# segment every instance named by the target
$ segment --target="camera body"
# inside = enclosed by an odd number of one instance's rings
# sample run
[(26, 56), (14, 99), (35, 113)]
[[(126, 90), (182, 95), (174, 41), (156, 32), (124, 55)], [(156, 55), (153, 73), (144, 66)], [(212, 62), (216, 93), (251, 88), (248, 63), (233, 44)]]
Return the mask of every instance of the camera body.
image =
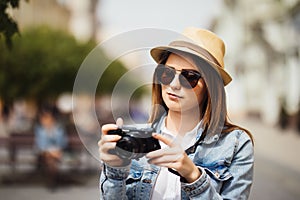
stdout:
[(139, 128), (131, 126), (122, 126), (122, 128), (119, 128), (115, 130), (112, 130), (108, 131), (108, 134), (113, 135), (117, 135), (121, 136), (121, 139), (117, 142), (116, 147), (113, 152), (121, 158), (126, 159), (138, 159), (142, 157), (147, 153), (161, 148), (158, 140), (152, 137), (152, 133), (156, 130), (152, 128)]

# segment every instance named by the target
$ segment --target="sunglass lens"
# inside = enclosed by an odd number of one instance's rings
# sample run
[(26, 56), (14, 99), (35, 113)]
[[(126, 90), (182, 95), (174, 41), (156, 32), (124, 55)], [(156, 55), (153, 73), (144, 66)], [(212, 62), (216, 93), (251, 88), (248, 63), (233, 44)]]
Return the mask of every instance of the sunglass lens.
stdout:
[(175, 76), (175, 70), (167, 67), (159, 67), (158, 70), (158, 78), (159, 80), (162, 84), (167, 85), (171, 83)]
[(199, 75), (192, 71), (184, 70), (181, 73), (180, 78), (180, 82), (183, 87), (190, 88), (194, 88), (197, 84), (200, 78), (200, 75)]
[[(179, 80), (181, 85), (186, 88), (193, 88), (197, 85), (198, 81), (201, 77), (201, 75), (195, 71), (193, 70), (187, 70), (183, 69), (180, 74), (179, 76)], [(162, 84), (165, 85), (169, 85), (173, 80), (175, 76), (176, 72), (176, 70), (170, 67), (163, 65), (159, 65), (156, 69), (157, 77), (158, 81)]]

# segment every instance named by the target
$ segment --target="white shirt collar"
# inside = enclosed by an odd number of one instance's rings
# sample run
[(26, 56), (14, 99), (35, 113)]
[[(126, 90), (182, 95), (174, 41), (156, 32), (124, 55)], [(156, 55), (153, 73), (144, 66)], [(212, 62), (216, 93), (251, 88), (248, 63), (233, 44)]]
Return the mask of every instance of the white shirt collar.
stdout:
[[(182, 147), (182, 148), (186, 149), (194, 144), (196, 141), (197, 134), (201, 124), (202, 120), (190, 131), (185, 133), (183, 137), (179, 136), (177, 136), (171, 131), (166, 128), (166, 116), (163, 120), (163, 122), (161, 125), (161, 134), (173, 140), (175, 139), (179, 140)], [(164, 144), (163, 145), (161, 141), (160, 143), (162, 147), (163, 147), (167, 146)]]

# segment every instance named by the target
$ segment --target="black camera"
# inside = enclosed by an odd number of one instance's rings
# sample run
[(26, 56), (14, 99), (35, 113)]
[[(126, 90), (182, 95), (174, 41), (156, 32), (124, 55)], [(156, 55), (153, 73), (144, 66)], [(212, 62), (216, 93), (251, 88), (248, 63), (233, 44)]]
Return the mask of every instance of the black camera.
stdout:
[(161, 148), (158, 140), (152, 137), (152, 133), (156, 130), (152, 128), (138, 128), (130, 126), (123, 126), (122, 129), (120, 128), (113, 130), (108, 131), (108, 134), (113, 135), (120, 135), (121, 139), (117, 142), (116, 147), (113, 152), (121, 158), (126, 159), (138, 159), (142, 157), (147, 153)]

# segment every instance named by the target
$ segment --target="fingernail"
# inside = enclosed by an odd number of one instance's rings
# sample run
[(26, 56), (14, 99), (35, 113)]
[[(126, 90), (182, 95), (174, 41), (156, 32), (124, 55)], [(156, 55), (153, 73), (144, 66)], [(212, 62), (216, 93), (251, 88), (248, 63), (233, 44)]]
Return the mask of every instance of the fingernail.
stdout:
[(119, 127), (122, 127), (123, 125), (123, 119), (122, 118), (118, 118), (116, 121), (116, 125)]
[(117, 135), (116, 134), (116, 139), (121, 139), (121, 136)]

